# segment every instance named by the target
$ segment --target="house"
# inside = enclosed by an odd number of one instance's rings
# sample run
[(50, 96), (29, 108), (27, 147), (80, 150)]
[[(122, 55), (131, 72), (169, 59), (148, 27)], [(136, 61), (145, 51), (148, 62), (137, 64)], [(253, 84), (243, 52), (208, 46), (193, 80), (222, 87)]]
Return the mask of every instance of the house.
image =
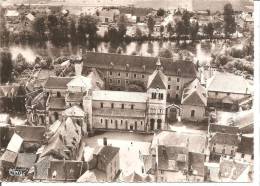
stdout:
[(111, 182), (115, 180), (120, 170), (119, 151), (120, 149), (116, 147), (104, 145), (96, 148), (93, 153), (93, 159), (89, 161), (94, 162), (93, 166), (82, 175), (77, 181), (78, 182), (88, 182), (92, 181), (97, 182)]
[(144, 8), (139, 8), (128, 6), (130, 7), (119, 7), (120, 14), (129, 14), (133, 17), (134, 15), (136, 22), (136, 23), (141, 22), (145, 22), (146, 18), (146, 16), (150, 13), (152, 13), (152, 9)]
[(218, 132), (214, 134), (209, 139), (209, 149), (211, 154), (210, 155), (210, 159), (214, 161), (219, 161), (219, 160), (222, 156), (227, 157), (234, 158), (235, 155), (237, 151), (239, 143), (240, 143), (240, 136), (236, 134), (218, 133)]
[(164, 131), (157, 134), (153, 139), (151, 147), (152, 156), (154, 156), (153, 160), (155, 161), (152, 163), (158, 166), (155, 166), (155, 171), (157, 175), (157, 180), (160, 182), (164, 182), (189, 181), (187, 180), (196, 181), (204, 181), (206, 171), (204, 169), (204, 163), (206, 160), (207, 153), (206, 150), (207, 140), (206, 136), (188, 133), (179, 133), (171, 131)]
[(241, 142), (239, 144), (235, 157), (236, 160), (243, 161), (247, 162), (252, 163), (254, 159), (254, 141), (253, 137), (242, 136), (241, 138)]
[(182, 112), (182, 118), (183, 120), (200, 121), (204, 120), (206, 116), (207, 97), (207, 93), (205, 88), (201, 85), (198, 79), (195, 79), (185, 87), (183, 91), (181, 104)]
[(216, 72), (214, 76), (209, 79), (208, 79), (207, 83), (208, 101), (208, 105), (212, 106), (221, 107), (227, 109), (233, 109), (238, 110), (238, 102), (243, 99), (250, 97), (252, 94), (247, 81), (241, 76), (234, 75), (230, 73), (220, 72)]
[(98, 19), (99, 19), (101, 23), (111, 23), (117, 21), (119, 17), (120, 13), (118, 9), (104, 8), (102, 10), (98, 11)]

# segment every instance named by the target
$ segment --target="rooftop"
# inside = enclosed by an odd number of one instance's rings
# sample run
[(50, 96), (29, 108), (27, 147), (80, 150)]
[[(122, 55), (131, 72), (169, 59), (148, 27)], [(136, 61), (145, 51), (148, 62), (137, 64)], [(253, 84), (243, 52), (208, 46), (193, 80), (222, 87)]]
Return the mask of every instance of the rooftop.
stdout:
[(16, 126), (15, 127), (15, 132), (20, 135), (23, 139), (24, 141), (31, 142), (42, 142), (44, 140), (44, 136), (45, 130), (46, 130), (44, 126), (32, 126), (22, 125), (18, 125)]
[(44, 88), (51, 89), (67, 89), (67, 84), (74, 78), (70, 77), (56, 77), (53, 76), (49, 77), (44, 86)]
[(148, 79), (147, 88), (152, 88), (167, 89), (167, 78), (163, 73), (161, 70), (155, 70), (149, 77)]
[(101, 160), (102, 158), (102, 162), (106, 165), (109, 164), (112, 160), (119, 152), (120, 148), (111, 146), (103, 146), (98, 152), (98, 156)]
[(98, 91), (93, 91), (93, 100), (103, 101), (107, 101), (124, 102), (141, 103), (146, 103), (147, 99), (148, 98), (147, 93), (135, 92), (117, 91), (101, 90), (96, 90)]
[[(130, 55), (125, 55), (108, 53), (88, 52), (83, 56), (84, 63), (84, 67), (92, 68), (92, 67), (105, 69), (108, 70), (112, 69), (126, 71), (128, 70), (134, 72), (144, 73), (148, 73), (152, 74), (156, 68), (156, 63), (159, 58), (153, 57), (138, 56)], [(195, 65), (191, 61), (179, 60), (175, 60), (167, 58), (160, 58), (164, 74), (169, 76), (178, 76), (180, 71), (180, 76), (185, 77), (189, 77), (196, 78), (196, 72)]]
[(238, 135), (234, 134), (219, 133), (215, 133), (211, 139), (210, 138), (210, 142), (214, 144), (214, 143), (219, 144), (234, 146), (238, 146), (239, 142)]
[(248, 82), (241, 76), (233, 75), (235, 74), (221, 72), (217, 72), (213, 77), (208, 80), (207, 85), (207, 90), (209, 91), (220, 92), (229, 93), (244, 94), (251, 95), (250, 90)]
[(250, 155), (254, 154), (254, 139), (252, 137), (248, 137), (242, 136), (241, 141), (238, 147), (237, 152), (245, 154), (250, 154)]
[(50, 109), (65, 109), (66, 104), (65, 102), (65, 98), (63, 97), (52, 97), (49, 99), (49, 103), (48, 104)]

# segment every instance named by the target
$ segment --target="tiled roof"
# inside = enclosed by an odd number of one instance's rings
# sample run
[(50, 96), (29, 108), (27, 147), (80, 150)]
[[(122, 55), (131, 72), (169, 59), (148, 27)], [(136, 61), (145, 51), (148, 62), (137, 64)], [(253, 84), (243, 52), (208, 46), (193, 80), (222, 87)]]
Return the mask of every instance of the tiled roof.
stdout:
[(104, 90), (96, 90), (98, 91), (93, 91), (92, 98), (93, 100), (104, 101), (108, 101), (125, 102), (129, 102), (133, 103), (137, 102), (142, 103), (146, 103), (148, 97), (147, 93), (137, 92), (116, 91)]
[(52, 109), (65, 109), (66, 106), (65, 99), (64, 97), (51, 97), (49, 100), (49, 108)]
[(193, 174), (201, 176), (204, 176), (205, 174), (205, 168), (204, 164), (205, 160), (205, 154), (197, 153), (189, 153), (189, 165), (192, 169), (193, 170)]
[[(84, 63), (84, 67), (90, 68), (94, 67), (98, 69), (100, 68), (109, 70), (110, 69), (120, 70), (124, 71), (128, 70), (133, 72), (148, 73), (152, 74), (156, 67), (157, 58), (153, 57), (136, 56), (130, 55), (126, 55), (107, 53), (87, 52), (87, 54), (83, 56)], [(195, 65), (190, 61), (179, 60), (175, 61), (171, 59), (167, 58), (160, 58), (163, 69), (164, 74), (168, 76), (177, 76), (179, 71), (182, 77), (189, 77), (196, 78), (196, 72)]]
[(48, 177), (48, 172), (50, 165), (50, 161), (54, 158), (51, 156), (47, 156), (43, 158), (40, 158), (37, 163), (35, 163), (35, 168), (34, 179), (39, 180), (46, 180)]
[(8, 150), (6, 150), (2, 155), (0, 159), (0, 161), (3, 161), (11, 163), (15, 163), (15, 161), (17, 157), (18, 153), (17, 152), (13, 152)]
[(118, 108), (114, 109), (108, 108), (101, 108), (97, 109), (93, 109), (93, 116), (98, 116), (121, 117), (127, 117), (140, 118), (144, 118), (145, 116), (145, 110), (137, 110), (123, 109), (125, 110)]
[(167, 89), (167, 78), (163, 73), (161, 70), (156, 70), (149, 76), (148, 81), (147, 88), (152, 88)]
[(63, 115), (70, 116), (74, 116), (83, 117), (85, 116), (85, 112), (82, 110), (83, 109), (76, 105), (74, 106), (73, 106), (67, 109), (63, 112)]
[(7, 145), (7, 150), (18, 153), (21, 147), (23, 142), (23, 138), (17, 134), (15, 133), (14, 133), (10, 141), (9, 142), (8, 147)]
[(44, 139), (44, 134), (46, 130), (44, 126), (30, 126), (22, 125), (19, 125), (15, 126), (15, 132), (20, 135), (23, 139), (24, 141), (29, 142), (42, 142)]
[(50, 89), (67, 89), (67, 84), (74, 78), (70, 77), (49, 77), (44, 86), (45, 88)]
[(143, 176), (142, 178), (142, 176), (138, 174), (134, 171), (134, 172), (129, 175), (128, 175), (124, 177), (123, 176), (123, 181), (126, 182), (130, 183), (135, 182), (143, 182), (144, 178)]
[(241, 76), (233, 75), (235, 74), (221, 72), (217, 72), (213, 77), (208, 80), (207, 85), (207, 89), (208, 91), (221, 92), (229, 93), (246, 94), (251, 95), (249, 85), (245, 79)]
[(248, 165), (249, 164), (245, 164), (228, 160), (222, 160), (220, 163), (220, 176), (225, 178), (229, 178), (233, 180), (237, 180), (243, 172), (247, 169)]
[(102, 149), (101, 148), (98, 154), (98, 157), (103, 160), (101, 161), (106, 165), (108, 165), (112, 160), (119, 152), (120, 148), (111, 146), (103, 146)]
[(254, 154), (254, 139), (252, 137), (248, 137), (242, 136), (241, 141), (238, 147), (237, 152), (245, 154), (250, 154), (250, 155)]
[(239, 129), (238, 127), (234, 126), (219, 125), (215, 124), (210, 124), (209, 127), (209, 131), (214, 133), (215, 132), (223, 133), (234, 134), (238, 134), (240, 130)]
[(29, 168), (33, 167), (34, 164), (36, 160), (37, 156), (36, 154), (28, 153), (19, 153), (17, 157), (16, 166), (16, 167), (23, 168)]
[(189, 152), (191, 152), (204, 153), (206, 146), (207, 140), (206, 136), (197, 134), (189, 133), (180, 133), (172, 131), (162, 131), (153, 138), (152, 144), (152, 148), (154, 148), (158, 142), (159, 145), (168, 146), (181, 146), (181, 147), (189, 145), (188, 146)]
[(184, 89), (181, 103), (187, 105), (203, 106), (207, 106), (207, 95), (206, 90), (200, 83), (198, 79), (195, 79), (189, 84)]
[(81, 93), (78, 93), (74, 92), (76, 93), (69, 92), (66, 98), (66, 101), (77, 101), (81, 102), (83, 99), (84, 93), (80, 92)]
[(215, 133), (210, 141), (211, 143), (222, 144), (233, 146), (238, 146), (239, 142), (238, 135), (230, 134), (220, 133), (216, 133), (216, 135)]
[[(165, 170), (175, 171), (179, 170), (183, 170), (188, 164), (187, 165), (188, 159), (188, 150), (186, 147), (174, 146), (167, 146), (167, 147), (159, 145), (158, 148), (158, 169)], [(185, 162), (180, 166), (178, 165), (177, 161)]]

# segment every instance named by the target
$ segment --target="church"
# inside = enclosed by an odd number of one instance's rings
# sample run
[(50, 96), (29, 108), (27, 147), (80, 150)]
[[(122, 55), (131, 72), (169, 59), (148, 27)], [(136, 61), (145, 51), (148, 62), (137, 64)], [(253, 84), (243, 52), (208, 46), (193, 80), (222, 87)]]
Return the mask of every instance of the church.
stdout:
[[(144, 75), (146, 80), (143, 81), (145, 90), (141, 92), (121, 90), (116, 90), (108, 88), (109, 80), (100, 73), (100, 68), (88, 67), (86, 72), (86, 63), (82, 60), (75, 63), (75, 77), (49, 77), (44, 86), (43, 92), (34, 97), (27, 99), (27, 113), (29, 121), (36, 124), (44, 123), (49, 126), (57, 120), (63, 120), (69, 117), (79, 125), (83, 125), (87, 128), (88, 132), (116, 130), (127, 131), (133, 131), (149, 133), (158, 130), (167, 130), (167, 115), (169, 110), (172, 110), (172, 104), (168, 103), (167, 98), (169, 98), (169, 86), (171, 83), (169, 76), (164, 73), (176, 70), (176, 74), (180, 74), (180, 69), (175, 66), (180, 66), (178, 62), (171, 64), (171, 69), (165, 69), (163, 63), (161, 62), (161, 58), (156, 58), (156, 61), (150, 62), (149, 68), (154, 67), (154, 70)], [(201, 113), (198, 117), (193, 109), (190, 117), (203, 118), (205, 113)], [(185, 118), (190, 118), (185, 110), (187, 108), (187, 100), (185, 106), (180, 114), (186, 113)], [(187, 82), (188, 87), (195, 79), (198, 84), (198, 79), (194, 78)], [(183, 82), (187, 75), (183, 79), (179, 76), (180, 82)], [(185, 92), (185, 100), (187, 95), (188, 97), (189, 92)], [(189, 73), (186, 67), (185, 73)], [(184, 89), (186, 84), (181, 85)], [(190, 62), (189, 66), (194, 63)]]

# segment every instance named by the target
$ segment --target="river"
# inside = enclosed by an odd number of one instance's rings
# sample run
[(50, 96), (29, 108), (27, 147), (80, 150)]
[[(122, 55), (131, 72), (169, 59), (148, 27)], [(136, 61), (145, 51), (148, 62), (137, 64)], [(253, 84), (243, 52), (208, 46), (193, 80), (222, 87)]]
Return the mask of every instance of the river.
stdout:
[[(140, 43), (138, 42), (122, 43), (119, 45), (112, 45), (111, 43), (101, 42), (97, 43), (94, 47), (90, 48), (89, 47), (83, 48), (83, 54), (85, 50), (86, 51), (107, 52), (113, 53), (117, 52), (120, 48), (122, 54), (132, 55), (132, 54), (144, 56), (151, 56), (155, 57), (158, 56), (160, 50), (165, 48), (170, 49), (173, 53), (177, 53), (181, 50), (185, 50), (189, 52), (193, 56), (195, 61), (199, 60), (201, 64), (209, 63), (211, 57), (211, 53), (218, 50), (220, 51), (224, 49), (222, 40), (217, 43), (207, 41), (203, 41), (199, 43), (193, 44), (189, 44), (183, 45), (185, 44), (178, 45), (174, 42), (166, 41), (162, 42), (158, 41), (151, 41), (149, 42), (144, 42)], [(44, 47), (39, 47), (24, 45), (14, 45), (10, 46), (10, 50), (14, 60), (19, 53), (20, 53), (25, 57), (27, 61), (33, 63), (37, 56), (49, 56), (55, 58), (61, 56), (76, 55), (80, 55), (81, 47), (77, 46), (73, 46), (69, 44), (63, 47), (58, 47), (54, 46), (48, 41)]]

